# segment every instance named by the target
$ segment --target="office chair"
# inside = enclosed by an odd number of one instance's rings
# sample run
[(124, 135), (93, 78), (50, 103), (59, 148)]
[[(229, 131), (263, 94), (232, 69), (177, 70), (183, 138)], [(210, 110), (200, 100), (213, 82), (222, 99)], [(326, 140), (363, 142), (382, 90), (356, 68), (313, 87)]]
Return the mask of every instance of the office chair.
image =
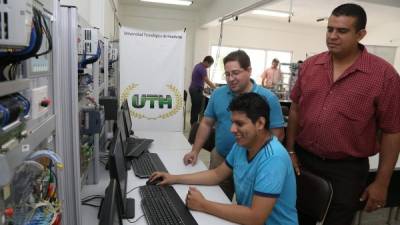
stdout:
[(329, 208), (333, 194), (333, 189), (331, 183), (327, 180), (312, 173), (306, 170), (301, 170), (301, 175), (297, 177), (297, 202), (296, 206), (298, 211), (303, 214), (308, 216), (317, 221), (317, 224), (322, 225), (323, 223)]
[[(281, 105), (282, 114), (284, 119), (285, 124), (284, 127), (284, 133), (286, 134), (287, 132), (287, 126), (289, 115), (290, 110), (289, 106), (283, 105)], [(281, 142), (285, 145), (286, 145), (287, 137), (286, 137), (287, 135), (285, 135), (283, 141)]]
[[(388, 189), (387, 196), (386, 204), (385, 204), (384, 208), (389, 208), (389, 212), (386, 224), (390, 225), (391, 223), (391, 219), (393, 211), (397, 206), (397, 209), (395, 215), (395, 220), (398, 220), (400, 203), (400, 170), (394, 170), (391, 179)], [(376, 171), (369, 173), (367, 181), (367, 186), (372, 183), (375, 179), (376, 173)], [(358, 225), (360, 225), (361, 224), (363, 212), (361, 208), (358, 215)]]
[(186, 122), (186, 111), (187, 95), (188, 95), (186, 90), (184, 90), (183, 97), (184, 102), (183, 109), (184, 122), (183, 125), (183, 130), (185, 130)]
[(285, 122), (287, 122), (290, 110), (290, 108), (288, 106), (282, 105), (281, 108), (283, 116), (284, 116)]
[[(215, 146), (215, 130), (216, 129), (212, 128), (211, 132), (208, 138), (205, 143), (204, 142), (203, 148), (210, 152), (212, 151), (212, 150)], [(194, 144), (198, 128), (200, 124), (201, 123), (197, 122), (192, 125), (189, 135), (189, 139), (188, 140), (190, 144)]]

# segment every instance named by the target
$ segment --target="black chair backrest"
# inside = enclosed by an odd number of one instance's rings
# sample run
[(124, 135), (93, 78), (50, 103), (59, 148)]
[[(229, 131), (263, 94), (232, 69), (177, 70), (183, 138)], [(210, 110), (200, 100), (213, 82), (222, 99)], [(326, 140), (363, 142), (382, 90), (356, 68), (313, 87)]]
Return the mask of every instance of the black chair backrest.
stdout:
[(282, 105), (281, 108), (283, 116), (289, 116), (290, 108), (287, 106)]
[[(216, 129), (212, 128), (211, 132), (206, 142), (204, 143), (203, 148), (211, 152), (215, 145), (215, 130)], [(190, 144), (194, 144), (198, 128), (200, 124), (201, 123), (197, 122), (192, 125), (189, 135), (189, 139), (188, 140)]]
[(297, 210), (301, 213), (313, 218), (315, 220), (323, 223), (331, 201), (333, 193), (332, 185), (329, 181), (310, 172), (302, 169), (300, 176), (297, 176)]

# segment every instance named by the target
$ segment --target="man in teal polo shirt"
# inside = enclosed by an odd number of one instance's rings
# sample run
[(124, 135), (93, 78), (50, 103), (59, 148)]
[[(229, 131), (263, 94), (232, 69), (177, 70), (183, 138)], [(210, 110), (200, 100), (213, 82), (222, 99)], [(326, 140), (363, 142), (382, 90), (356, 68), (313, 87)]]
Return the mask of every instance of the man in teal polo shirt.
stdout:
[[(209, 135), (212, 128), (215, 126), (216, 130), (216, 148), (211, 152), (210, 161), (210, 169), (216, 168), (223, 162), (230, 151), (235, 141), (234, 135), (229, 131), (232, 124), (231, 119), (231, 112), (229, 112), (228, 107), (232, 99), (236, 96), (244, 93), (253, 92), (265, 97), (268, 103), (270, 110), (270, 124), (269, 128), (273, 135), (282, 140), (284, 136), (284, 122), (279, 101), (275, 94), (268, 90), (258, 85), (250, 78), (252, 69), (249, 56), (243, 50), (237, 50), (229, 54), (223, 59), (227, 84), (215, 90), (211, 96), (202, 120), (198, 129), (195, 140), (191, 151), (184, 156), (184, 161), (185, 165), (190, 164), (194, 165), (197, 161), (198, 155)], [(232, 199), (234, 192), (233, 179), (231, 177), (219, 184), (228, 197)]]
[(186, 199), (186, 205), (190, 209), (211, 214), (224, 219), (240, 224), (288, 225), (298, 225), (296, 205), (296, 186), (295, 175), (289, 154), (279, 141), (269, 130), (269, 108), (265, 98), (255, 93), (244, 93), (233, 99), (229, 107), (231, 114), (232, 125), (230, 131), (234, 134), (236, 142), (224, 161), (217, 168), (190, 174), (173, 175), (162, 172), (154, 172), (149, 181), (160, 180), (159, 185), (168, 185), (177, 183), (188, 184), (215, 185), (233, 174), (236, 193), (237, 204), (222, 204), (206, 198), (195, 187), (190, 187)]

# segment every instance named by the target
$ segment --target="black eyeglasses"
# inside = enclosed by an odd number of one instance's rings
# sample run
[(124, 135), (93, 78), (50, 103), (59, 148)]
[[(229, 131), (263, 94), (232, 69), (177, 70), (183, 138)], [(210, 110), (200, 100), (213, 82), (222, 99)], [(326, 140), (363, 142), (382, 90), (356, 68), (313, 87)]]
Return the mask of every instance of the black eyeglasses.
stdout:
[(237, 70), (233, 70), (229, 72), (230, 71), (225, 71), (224, 74), (227, 80), (229, 77), (234, 77), (234, 78), (238, 77), (238, 75), (242, 73), (244, 71), (243, 69), (239, 70), (239, 69)]

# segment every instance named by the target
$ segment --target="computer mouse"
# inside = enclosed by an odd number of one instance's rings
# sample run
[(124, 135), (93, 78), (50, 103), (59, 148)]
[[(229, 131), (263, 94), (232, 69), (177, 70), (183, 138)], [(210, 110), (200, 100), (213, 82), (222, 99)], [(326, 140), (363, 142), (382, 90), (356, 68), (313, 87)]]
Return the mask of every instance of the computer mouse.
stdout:
[(162, 181), (164, 179), (161, 177), (159, 177), (151, 181), (150, 180), (150, 179), (147, 180), (146, 185), (156, 185)]

